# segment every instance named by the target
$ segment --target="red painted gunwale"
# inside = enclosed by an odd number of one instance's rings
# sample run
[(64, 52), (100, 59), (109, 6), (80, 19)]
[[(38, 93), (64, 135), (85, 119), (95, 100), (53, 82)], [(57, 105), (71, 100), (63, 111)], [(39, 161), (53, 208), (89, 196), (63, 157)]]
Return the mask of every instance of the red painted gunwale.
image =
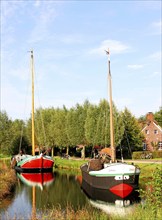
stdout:
[(43, 156), (37, 157), (38, 156), (29, 158), (29, 160), (25, 161), (24, 164), (21, 165), (21, 168), (29, 169), (40, 168), (52, 168), (54, 163), (55, 162), (51, 159), (45, 158), (47, 157), (41, 157)]

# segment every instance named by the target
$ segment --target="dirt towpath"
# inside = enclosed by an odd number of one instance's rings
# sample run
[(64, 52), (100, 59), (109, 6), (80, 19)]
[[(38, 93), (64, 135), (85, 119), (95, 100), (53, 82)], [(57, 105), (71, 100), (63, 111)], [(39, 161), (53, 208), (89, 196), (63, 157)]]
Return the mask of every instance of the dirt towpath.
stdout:
[(126, 162), (139, 163), (145, 163), (148, 164), (146, 163), (153, 164), (161, 164), (162, 166), (162, 159), (160, 160), (144, 159), (142, 160), (123, 160)]

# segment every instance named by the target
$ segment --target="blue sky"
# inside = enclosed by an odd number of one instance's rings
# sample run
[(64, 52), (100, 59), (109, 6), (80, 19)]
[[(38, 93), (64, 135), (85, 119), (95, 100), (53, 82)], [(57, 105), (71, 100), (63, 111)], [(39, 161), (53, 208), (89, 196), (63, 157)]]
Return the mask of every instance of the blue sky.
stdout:
[(76, 105), (76, 103), (82, 104), (87, 98), (91, 103), (98, 104), (101, 99), (108, 99), (107, 76), (107, 57), (104, 50), (109, 48), (111, 55), (111, 69), (113, 89), (113, 99), (118, 110), (123, 110), (126, 106), (136, 118), (150, 111), (154, 112), (159, 110), (161, 104), (161, 50), (162, 18), (161, 9), (162, 5), (161, 1), (65, 1), (35, 0), (27, 1), (1, 0), (1, 107), (1, 111), (5, 110), (10, 118), (15, 119), (28, 119), (31, 111), (30, 91), (30, 55), (27, 51), (34, 49), (34, 54), (35, 72), (36, 76), (35, 85), (36, 89), (35, 96), (36, 107), (61, 107), (64, 105), (69, 108)]

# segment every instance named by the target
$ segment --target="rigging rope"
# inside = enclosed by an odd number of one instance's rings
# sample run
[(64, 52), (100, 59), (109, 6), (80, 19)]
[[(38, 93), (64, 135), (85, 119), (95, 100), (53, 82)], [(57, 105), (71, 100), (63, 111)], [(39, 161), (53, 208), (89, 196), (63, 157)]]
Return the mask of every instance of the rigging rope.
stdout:
[[(27, 105), (27, 100), (29, 99), (27, 99), (29, 92), (29, 87), (30, 81), (28, 76), (28, 81), (26, 90), (25, 95), (25, 101), (23, 114), (25, 117), (26, 113)], [(19, 149), (19, 153), (22, 147), (22, 140), (24, 129), (24, 125), (22, 122), (21, 133), (20, 138)]]
[[(45, 147), (47, 142), (45, 128), (44, 124), (43, 115), (42, 113), (43, 109), (40, 103), (42, 103), (40, 101), (39, 90), (37, 80), (37, 75), (35, 72), (35, 77), (36, 81), (35, 79), (37, 88), (37, 93), (38, 103), (40, 107), (40, 116), (41, 122), (42, 126), (41, 124), (42, 127), (44, 140), (43, 142), (45, 145)], [(37, 129), (40, 131), (40, 128)]]

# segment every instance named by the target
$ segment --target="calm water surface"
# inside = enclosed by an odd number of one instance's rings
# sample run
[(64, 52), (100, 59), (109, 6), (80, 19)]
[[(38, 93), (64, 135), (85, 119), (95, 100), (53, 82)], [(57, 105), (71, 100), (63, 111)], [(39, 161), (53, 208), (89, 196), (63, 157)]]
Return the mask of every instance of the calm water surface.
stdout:
[(17, 177), (17, 182), (15, 191), (11, 198), (4, 201), (0, 204), (0, 219), (4, 220), (15, 219), (30, 219), (32, 212), (35, 207), (37, 218), (41, 212), (47, 211), (55, 207), (59, 207), (63, 210), (68, 207), (66, 206), (71, 207), (75, 210), (82, 209), (80, 208), (85, 207), (91, 206), (100, 209), (109, 215), (110, 214), (115, 214), (124, 215), (129, 212), (133, 212), (133, 206), (127, 207), (115, 207), (114, 204), (103, 204), (96, 201), (90, 200), (85, 194), (81, 188), (81, 172), (73, 173), (67, 170), (56, 170), (52, 173), (38, 174), (20, 174), (16, 173)]
[(66, 205), (73, 207), (74, 211), (75, 210), (79, 209), (89, 203), (85, 195), (81, 189), (78, 181), (77, 180), (77, 175), (72, 174), (67, 171), (56, 171), (46, 178), (43, 173), (43, 177), (37, 177), (37, 174), (35, 174), (36, 178), (31, 177), (27, 179), (19, 177), (19, 174), (17, 174), (18, 181), (16, 186), (16, 190), (13, 197), (3, 203), (0, 208), (0, 214), (2, 219), (6, 219), (7, 215), (13, 218), (15, 216), (23, 216), (26, 220), (30, 216), (32, 211), (33, 197), (33, 188), (35, 188), (35, 201), (36, 211), (38, 214), (40, 210), (45, 210), (60, 206), (62, 210), (68, 206)]

